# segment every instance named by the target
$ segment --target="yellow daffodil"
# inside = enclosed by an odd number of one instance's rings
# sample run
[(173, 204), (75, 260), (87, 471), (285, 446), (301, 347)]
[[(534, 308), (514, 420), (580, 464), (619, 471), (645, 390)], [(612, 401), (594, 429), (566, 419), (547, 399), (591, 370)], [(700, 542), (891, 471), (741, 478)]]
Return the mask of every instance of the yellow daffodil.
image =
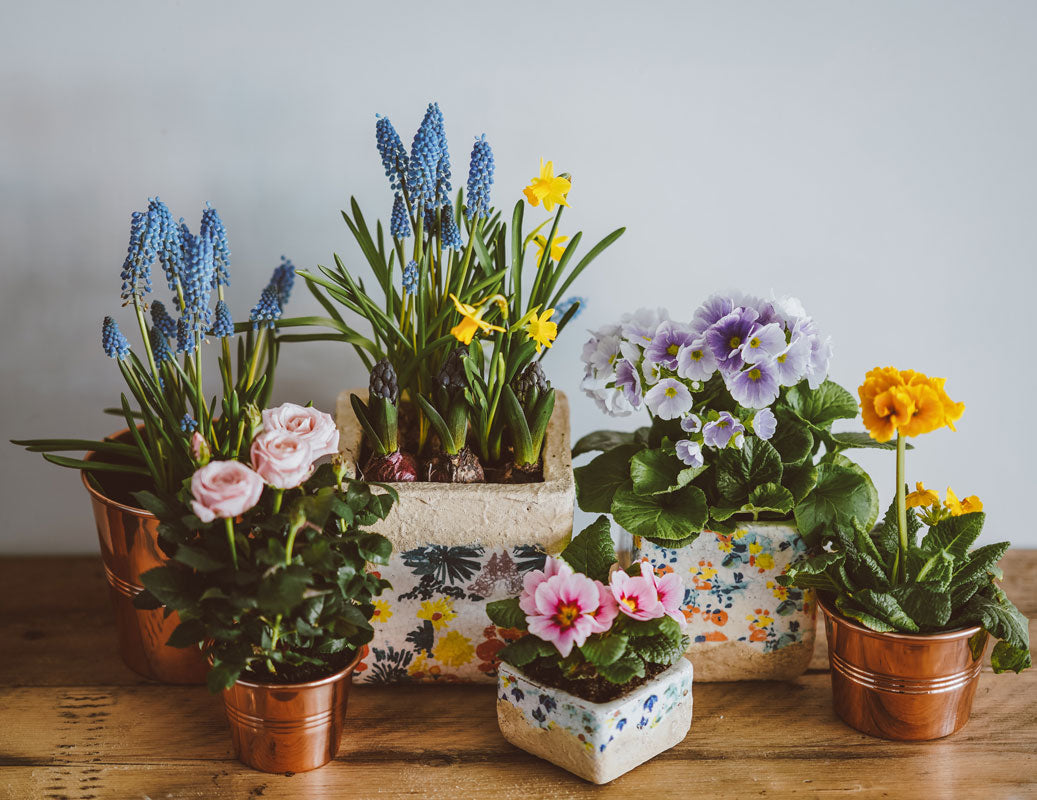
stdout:
[(873, 369), (867, 373), (864, 383), (858, 389), (862, 412), (862, 419), (872, 438), (880, 442), (888, 441), (897, 434), (910, 437), (930, 432), (945, 426), (954, 429), (953, 423), (963, 414), (965, 404), (952, 402), (944, 389), (945, 379), (930, 377), (912, 370), (901, 370), (891, 367)]
[[(550, 258), (556, 261), (560, 260), (565, 251), (566, 246), (564, 243), (570, 238), (567, 236), (560, 236), (553, 239), (551, 243), (550, 254)], [(544, 236), (537, 235), (533, 240), (537, 247), (537, 261), (542, 260), (543, 254), (546, 244), (546, 240)]]
[(939, 505), (940, 501), (939, 494), (934, 491), (925, 489), (923, 482), (916, 482), (916, 491), (907, 494), (906, 499), (906, 508), (925, 507)]
[(553, 161), (545, 162), (541, 158), (540, 176), (531, 179), (530, 185), (522, 191), (531, 205), (536, 207), (542, 202), (545, 210), (551, 212), (555, 204), (567, 206), (566, 195), (572, 186), (567, 178), (553, 176)]
[(482, 318), (487, 309), (487, 301), (475, 306), (460, 302), (454, 294), (449, 295), (462, 319), (458, 324), (451, 329), (451, 334), (462, 343), (466, 345), (470, 344), (477, 332), (487, 333), (491, 331), (504, 332), (504, 328), (485, 322)]
[(945, 506), (950, 512), (952, 516), (959, 516), (965, 514), (982, 511), (983, 505), (980, 499), (975, 495), (967, 497), (959, 501), (956, 495), (950, 487), (947, 487)]
[(556, 323), (549, 320), (554, 313), (554, 308), (546, 310), (538, 317), (535, 311), (524, 327), (528, 335), (528, 340), (536, 341), (536, 349), (539, 354), (544, 346), (551, 348), (558, 331)]

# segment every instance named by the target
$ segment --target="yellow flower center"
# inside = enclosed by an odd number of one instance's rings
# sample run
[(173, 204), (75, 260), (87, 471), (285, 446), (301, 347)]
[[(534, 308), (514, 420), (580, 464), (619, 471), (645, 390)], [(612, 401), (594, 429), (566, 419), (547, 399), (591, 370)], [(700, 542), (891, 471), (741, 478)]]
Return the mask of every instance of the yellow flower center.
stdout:
[(721, 419), (723, 420), (718, 420), (716, 423), (717, 427), (721, 428), (725, 428), (729, 426), (729, 421), (725, 419)]
[(701, 350), (695, 350), (691, 352), (691, 357), (694, 361), (698, 361), (703, 358), (703, 354)]
[(732, 336), (730, 340), (729, 339), (729, 344), (732, 349), (737, 348), (741, 343), (740, 337), (736, 336)]
[(671, 356), (676, 356), (680, 347), (676, 344), (671, 344), (667, 349), (667, 353)]
[(780, 363), (784, 363), (785, 362), (787, 358), (787, 354), (783, 353), (777, 357), (777, 361)]
[(677, 396), (677, 391), (674, 387), (670, 386), (665, 389), (664, 393), (668, 398), (672, 398)]
[(625, 597), (620, 601), (630, 609), (630, 610), (635, 611), (637, 610), (637, 603), (636, 599), (629, 597)]
[(757, 337), (753, 337), (749, 343), (749, 347), (754, 349), (760, 347), (761, 342)]
[(760, 380), (762, 376), (762, 371), (758, 368), (754, 368), (749, 371), (748, 375), (751, 380), (756, 381)]
[(568, 628), (572, 626), (581, 613), (578, 606), (570, 604), (562, 604), (554, 617), (562, 628)]

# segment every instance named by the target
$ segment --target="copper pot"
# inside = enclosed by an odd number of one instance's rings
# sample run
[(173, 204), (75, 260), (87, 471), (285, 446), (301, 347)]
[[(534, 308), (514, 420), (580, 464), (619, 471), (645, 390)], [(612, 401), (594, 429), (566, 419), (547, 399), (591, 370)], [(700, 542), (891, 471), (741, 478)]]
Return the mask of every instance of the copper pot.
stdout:
[(224, 704), (232, 735), (236, 756), (246, 765), (265, 772), (301, 772), (319, 768), (333, 759), (339, 750), (351, 683), (350, 676), (367, 650), (364, 646), (346, 668), (328, 677), (306, 683), (290, 684), (267, 684), (240, 680), (223, 692)]
[(874, 632), (841, 615), (827, 599), (819, 597), (819, 605), (824, 613), (830, 661), (834, 708), (839, 717), (851, 727), (873, 736), (895, 740), (912, 741), (936, 739), (955, 733), (968, 722), (989, 635), (978, 626), (937, 634), (907, 634)]
[[(95, 489), (83, 471), (82, 479), (91, 499), (105, 573), (115, 614), (120, 653), (125, 664), (134, 671), (148, 678), (168, 683), (183, 684), (204, 684), (207, 667), (199, 648), (172, 648), (165, 643), (181, 620), (175, 612), (166, 617), (164, 609), (140, 610), (133, 606), (133, 598), (143, 590), (140, 574), (169, 561), (158, 545), (158, 519), (148, 511), (114, 501)], [(91, 452), (86, 455), (87, 460), (94, 458), (95, 454)], [(110, 438), (119, 438), (125, 431)]]

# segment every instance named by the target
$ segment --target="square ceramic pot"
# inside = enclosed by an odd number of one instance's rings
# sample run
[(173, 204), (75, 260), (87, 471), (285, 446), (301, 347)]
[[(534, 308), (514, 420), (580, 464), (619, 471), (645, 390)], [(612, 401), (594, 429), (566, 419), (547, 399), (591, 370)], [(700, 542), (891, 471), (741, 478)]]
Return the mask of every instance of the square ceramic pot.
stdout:
[(692, 720), (693, 705), (692, 686), (694, 671), (689, 661), (679, 660), (676, 664), (626, 695), (606, 703), (594, 703), (540, 683), (507, 664), (502, 664), (499, 671), (497, 700), (498, 722), (504, 738), (514, 745), (594, 783), (601, 784), (611, 781), (681, 742), (687, 734)]
[[(565, 395), (559, 392), (545, 438), (542, 482), (526, 484), (452, 484), (421, 482), (392, 484), (400, 498), (387, 517), (372, 528), (391, 540), (394, 549), (389, 564), (378, 568), (378, 573), (393, 585), (375, 601), (374, 636), (369, 653), (355, 674), (354, 681), (374, 683), (457, 681), (495, 683), (500, 649), (519, 633), (492, 626), (485, 612), (486, 603), (519, 595), (525, 571), (542, 568), (547, 554), (558, 554), (572, 537), (574, 488), (569, 436), (569, 410)], [(341, 452), (353, 466), (360, 458), (362, 431), (349, 402), (351, 392), (366, 398), (366, 391), (344, 392), (338, 397), (337, 412)]]
[(694, 664), (698, 682), (745, 680), (791, 680), (806, 671), (814, 652), (816, 603), (813, 591), (778, 586), (776, 579), (790, 563), (805, 552), (806, 546), (793, 523), (777, 522), (744, 522), (730, 535), (705, 530), (694, 543), (679, 549), (664, 548), (634, 536), (632, 560), (648, 560), (658, 573), (677, 572), (687, 586), (682, 610), (689, 624), (690, 645), (687, 656)]

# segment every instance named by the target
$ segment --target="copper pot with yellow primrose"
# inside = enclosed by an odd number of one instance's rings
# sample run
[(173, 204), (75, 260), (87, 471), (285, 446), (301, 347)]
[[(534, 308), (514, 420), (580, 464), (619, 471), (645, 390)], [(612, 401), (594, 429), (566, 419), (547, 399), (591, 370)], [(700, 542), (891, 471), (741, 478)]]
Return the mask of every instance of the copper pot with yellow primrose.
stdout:
[[(134, 671), (150, 679), (173, 684), (201, 684), (205, 682), (206, 665), (198, 648), (174, 648), (166, 643), (181, 620), (175, 612), (167, 615), (164, 609), (145, 610), (134, 607), (134, 598), (144, 589), (140, 578), (143, 573), (168, 561), (158, 544), (158, 519), (146, 510), (122, 503), (107, 497), (87, 473), (82, 472), (82, 481), (90, 497), (98, 535), (104, 570), (115, 615), (120, 654), (125, 664)], [(125, 430), (110, 438), (119, 439), (129, 432)], [(86, 453), (86, 460), (97, 458), (94, 452)]]
[(914, 741), (942, 738), (960, 730), (968, 722), (989, 637), (979, 625), (939, 634), (880, 633), (866, 628), (843, 616), (822, 597), (818, 603), (824, 615), (828, 642), (834, 708), (839, 717), (850, 726), (870, 735), (893, 740)]
[(292, 684), (267, 684), (240, 679), (222, 693), (236, 756), (245, 764), (255, 769), (271, 773), (308, 771), (319, 768), (334, 759), (340, 746), (351, 684), (350, 678), (367, 649), (365, 645), (345, 668), (329, 676), (309, 682)]

